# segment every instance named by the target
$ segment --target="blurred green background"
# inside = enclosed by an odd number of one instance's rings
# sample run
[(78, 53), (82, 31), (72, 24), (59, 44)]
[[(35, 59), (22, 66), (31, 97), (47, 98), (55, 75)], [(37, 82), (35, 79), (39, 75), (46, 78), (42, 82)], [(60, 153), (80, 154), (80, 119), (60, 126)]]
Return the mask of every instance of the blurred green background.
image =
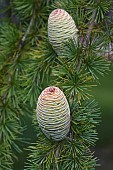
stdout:
[(95, 148), (93, 149), (96, 151), (95, 155), (100, 159), (99, 162), (101, 165), (102, 166), (96, 169), (101, 170), (113, 170), (113, 66), (112, 64), (111, 71), (104, 77), (100, 77), (100, 85), (96, 86), (98, 87), (93, 88), (93, 92), (92, 93), (94, 97), (98, 103), (101, 109), (101, 121), (102, 121), (98, 127), (98, 135), (99, 139), (97, 143)]

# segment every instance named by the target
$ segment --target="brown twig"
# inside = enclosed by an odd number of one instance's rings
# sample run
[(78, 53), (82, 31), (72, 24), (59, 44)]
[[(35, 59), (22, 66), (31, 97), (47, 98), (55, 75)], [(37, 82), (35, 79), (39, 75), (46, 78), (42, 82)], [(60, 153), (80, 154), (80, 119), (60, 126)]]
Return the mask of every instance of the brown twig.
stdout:
[(60, 151), (60, 145), (58, 145), (55, 151), (55, 164), (54, 170), (57, 170), (57, 160), (56, 159), (60, 158), (59, 157)]
[[(87, 31), (85, 38), (85, 41), (84, 38), (81, 38), (81, 43), (83, 43), (83, 45), (87, 46), (89, 42), (92, 30), (94, 26), (94, 23), (96, 15), (96, 11), (94, 11), (93, 14), (92, 20)], [(78, 72), (79, 71), (82, 64), (82, 61), (81, 58), (76, 66), (76, 71)]]
[[(34, 21), (35, 15), (36, 14), (33, 14), (27, 29), (25, 33), (19, 43), (17, 53), (16, 51), (15, 57), (15, 61), (17, 61), (17, 60), (20, 56), (20, 52), (24, 45), (26, 39), (32, 27)], [(5, 104), (7, 99), (8, 93), (8, 91), (6, 91), (3, 97), (3, 104)], [(8, 81), (10, 85), (11, 80), (12, 82), (13, 76), (11, 75), (9, 75)]]
[(92, 30), (94, 26), (95, 21), (94, 23), (96, 15), (96, 11), (93, 11), (93, 15), (92, 20), (87, 31), (86, 36), (85, 44), (87, 44), (86, 41), (89, 42)]
[(33, 14), (27, 29), (25, 33), (20, 41), (18, 46), (18, 50), (15, 56), (16, 59), (18, 59), (19, 55), (19, 53), (24, 45), (26, 39), (30, 31), (34, 21), (35, 15), (36, 14)]

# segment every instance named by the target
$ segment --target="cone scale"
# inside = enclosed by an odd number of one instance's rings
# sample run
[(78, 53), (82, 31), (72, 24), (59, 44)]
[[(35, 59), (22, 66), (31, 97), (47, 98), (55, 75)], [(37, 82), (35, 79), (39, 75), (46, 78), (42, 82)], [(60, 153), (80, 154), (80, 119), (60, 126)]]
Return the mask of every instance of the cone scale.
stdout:
[(67, 39), (73, 39), (77, 40), (77, 35), (78, 29), (76, 27), (75, 23), (73, 19), (65, 10), (61, 9), (56, 9), (52, 11), (49, 16), (48, 23), (48, 35), (49, 41), (55, 51), (56, 51), (57, 55), (59, 55), (63, 54), (63, 47), (65, 42), (69, 40)]
[(37, 117), (39, 125), (41, 129), (46, 136), (46, 137), (50, 139), (50, 138), (56, 141), (59, 141), (65, 138), (68, 133), (70, 129), (70, 111), (68, 103), (66, 98), (63, 92), (57, 87), (51, 86), (52, 87), (47, 87), (47, 88), (43, 90), (38, 99), (36, 113), (37, 111)]

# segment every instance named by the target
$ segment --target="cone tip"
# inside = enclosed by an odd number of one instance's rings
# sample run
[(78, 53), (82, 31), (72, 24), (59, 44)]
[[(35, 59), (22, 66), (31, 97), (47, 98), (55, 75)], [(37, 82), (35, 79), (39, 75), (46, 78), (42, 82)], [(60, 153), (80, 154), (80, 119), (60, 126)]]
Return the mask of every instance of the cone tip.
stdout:
[(65, 10), (61, 9), (58, 8), (58, 9), (53, 10), (50, 15), (50, 17), (52, 17), (58, 14), (62, 14), (65, 13)]

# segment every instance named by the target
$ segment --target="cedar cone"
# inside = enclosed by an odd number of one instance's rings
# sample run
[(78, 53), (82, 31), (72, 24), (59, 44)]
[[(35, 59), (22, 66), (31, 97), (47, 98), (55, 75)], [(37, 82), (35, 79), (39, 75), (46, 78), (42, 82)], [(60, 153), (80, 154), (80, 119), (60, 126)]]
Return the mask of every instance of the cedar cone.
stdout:
[(56, 141), (59, 141), (66, 137), (67, 133), (69, 132), (70, 126), (70, 111), (68, 103), (66, 98), (63, 92), (57, 87), (51, 86), (53, 87), (47, 87), (47, 88), (43, 90), (38, 99), (36, 113), (37, 111), (37, 117), (39, 125), (41, 128), (43, 132), (46, 136), (46, 137), (50, 139), (50, 138)]
[(48, 23), (48, 36), (50, 43), (55, 51), (56, 51), (57, 55), (59, 55), (63, 54), (63, 46), (66, 41), (71, 38), (76, 40), (77, 42), (77, 35), (78, 29), (76, 27), (75, 23), (73, 19), (65, 10), (61, 9), (56, 9), (52, 11), (49, 16)]

